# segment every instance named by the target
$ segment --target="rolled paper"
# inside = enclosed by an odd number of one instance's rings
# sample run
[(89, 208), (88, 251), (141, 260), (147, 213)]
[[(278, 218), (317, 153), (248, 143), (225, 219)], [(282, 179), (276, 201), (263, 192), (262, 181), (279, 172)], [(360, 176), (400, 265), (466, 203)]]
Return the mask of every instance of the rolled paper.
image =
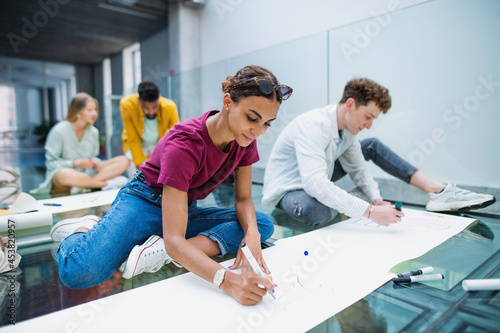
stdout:
[(462, 282), (462, 286), (464, 290), (468, 291), (489, 290), (500, 290), (500, 279), (473, 279), (471, 280), (465, 280)]
[(34, 228), (44, 226), (50, 226), (53, 222), (52, 213), (48, 212), (34, 212), (30, 213), (26, 213), (5, 215), (0, 215), (0, 231), (4, 237), (9, 233), (15, 233), (16, 230)]
[(40, 210), (41, 205), (34, 197), (27, 193), (23, 192), (20, 192), (13, 204), (9, 207), (9, 210), (14, 211), (20, 213), (27, 212), (35, 210)]

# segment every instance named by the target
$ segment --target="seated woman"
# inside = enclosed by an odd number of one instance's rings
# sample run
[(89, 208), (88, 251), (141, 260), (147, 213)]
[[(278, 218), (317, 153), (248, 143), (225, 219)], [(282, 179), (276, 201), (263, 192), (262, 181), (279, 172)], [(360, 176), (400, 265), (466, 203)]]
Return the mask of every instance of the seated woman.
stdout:
[[(279, 84), (275, 76), (268, 70), (257, 66), (247, 66), (227, 78), (222, 84), (222, 109), (209, 111), (199, 117), (176, 124), (159, 142), (148, 160), (140, 167), (135, 176), (118, 194), (107, 214), (99, 221), (93, 216), (59, 221), (51, 230), (52, 240), (62, 241), (57, 253), (61, 281), (67, 286), (74, 289), (86, 289), (108, 280), (128, 257), (129, 277), (142, 272), (153, 272), (173, 260), (195, 274), (213, 283), (219, 288), (243, 304), (257, 304), (274, 286), (270, 279), (258, 275), (248, 270), (248, 261), (244, 257), (239, 244), (245, 242), (263, 271), (269, 272), (262, 255), (261, 243), (273, 234), (273, 222), (270, 216), (256, 211), (252, 201), (252, 164), (259, 160), (256, 139), (265, 132), (276, 118), (281, 102), (291, 96), (292, 88)], [(197, 201), (206, 197), (234, 171), (235, 208), (197, 207)], [(238, 253), (232, 267), (236, 268), (243, 262), (242, 275), (229, 271), (209, 257), (229, 253)], [(128, 256), (137, 245), (141, 248), (133, 258)]]
[(45, 145), (46, 171), (46, 179), (39, 187), (31, 192), (37, 194), (55, 192), (62, 192), (81, 193), (89, 189), (111, 189), (123, 186), (127, 181), (126, 177), (120, 176), (127, 168), (130, 162), (125, 156), (118, 156), (106, 161), (102, 161), (97, 157), (99, 153), (99, 132), (93, 125), (98, 117), (98, 104), (96, 99), (86, 93), (78, 93), (71, 101), (66, 119), (55, 125), (50, 131)]

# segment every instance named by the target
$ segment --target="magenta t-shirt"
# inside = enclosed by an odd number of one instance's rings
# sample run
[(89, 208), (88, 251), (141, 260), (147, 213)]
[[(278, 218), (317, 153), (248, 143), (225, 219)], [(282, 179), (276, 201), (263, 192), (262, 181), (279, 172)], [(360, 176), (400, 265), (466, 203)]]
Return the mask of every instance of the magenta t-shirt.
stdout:
[(229, 152), (225, 153), (218, 149), (211, 140), (206, 125), (206, 121), (208, 116), (219, 111), (210, 111), (200, 117), (191, 119), (177, 124), (167, 132), (165, 136), (160, 139), (152, 154), (145, 164), (140, 167), (144, 175), (147, 185), (162, 194), (163, 184), (188, 193), (188, 200), (202, 200), (209, 194), (239, 166), (248, 166), (258, 161), (259, 157), (255, 140), (247, 147), (241, 147), (235, 141), (231, 141)]

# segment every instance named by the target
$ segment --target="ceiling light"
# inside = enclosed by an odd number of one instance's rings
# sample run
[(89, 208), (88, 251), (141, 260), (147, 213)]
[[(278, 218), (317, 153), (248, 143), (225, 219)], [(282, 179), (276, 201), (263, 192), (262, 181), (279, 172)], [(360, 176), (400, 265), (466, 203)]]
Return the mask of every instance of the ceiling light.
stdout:
[(111, 4), (115, 4), (130, 7), (134, 6), (137, 4), (138, 0), (108, 0), (107, 2)]

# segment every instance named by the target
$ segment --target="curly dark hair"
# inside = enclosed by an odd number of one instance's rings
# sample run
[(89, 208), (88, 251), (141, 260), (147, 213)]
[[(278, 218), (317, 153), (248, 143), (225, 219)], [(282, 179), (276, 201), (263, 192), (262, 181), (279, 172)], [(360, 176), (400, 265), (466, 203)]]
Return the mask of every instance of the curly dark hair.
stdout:
[(347, 99), (353, 98), (358, 106), (366, 106), (369, 102), (374, 101), (384, 114), (389, 110), (392, 104), (388, 89), (369, 79), (365, 78), (354, 78), (346, 84), (343, 95), (339, 103), (341, 104), (346, 103)]
[(159, 99), (160, 95), (159, 89), (155, 82), (149, 81), (144, 81), (139, 84), (138, 89), (139, 99), (140, 99), (147, 102), (153, 102)]

